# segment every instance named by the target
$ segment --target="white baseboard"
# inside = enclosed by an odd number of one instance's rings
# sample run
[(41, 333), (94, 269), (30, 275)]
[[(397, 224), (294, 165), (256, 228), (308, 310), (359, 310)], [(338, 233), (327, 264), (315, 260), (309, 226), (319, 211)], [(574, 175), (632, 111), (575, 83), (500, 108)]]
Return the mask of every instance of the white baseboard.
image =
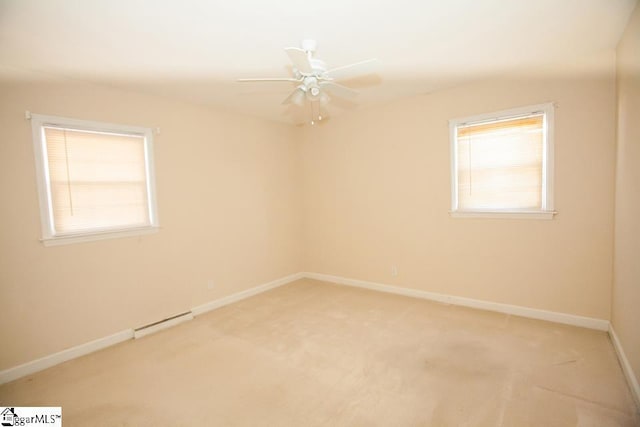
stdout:
[(190, 309), (194, 316), (197, 316), (207, 312), (230, 304), (247, 298), (269, 290), (292, 282), (300, 279), (304, 277), (304, 273), (296, 273), (253, 288), (248, 289), (204, 304)]
[(133, 338), (134, 333), (133, 329), (128, 329), (118, 333), (70, 348), (2, 371), (0, 371), (0, 385), (59, 364), (69, 360), (74, 359)]
[[(204, 304), (191, 309), (192, 316), (197, 316), (207, 312), (292, 282), (302, 278), (308, 278), (340, 284), (395, 294), (492, 311), (600, 330), (609, 332), (626, 374), (630, 380), (631, 386), (636, 398), (638, 398), (638, 384), (616, 336), (606, 320), (598, 319), (536, 309), (448, 295), (347, 278), (317, 273), (306, 272), (293, 274)], [(0, 385), (64, 362), (119, 343), (134, 338), (134, 329), (128, 329), (118, 333), (67, 349), (15, 367), (0, 371)], [(170, 321), (162, 323), (171, 323), (162, 328), (168, 327), (189, 319), (183, 319), (177, 318), (175, 323)]]
[(630, 388), (639, 411), (640, 411), (640, 386), (633, 370), (626, 356), (621, 343), (618, 338), (614, 330), (613, 325), (611, 325), (608, 332), (621, 365), (622, 369)]
[(340, 284), (395, 294), (435, 301), (448, 304), (463, 306), (485, 310), (498, 312), (536, 319), (571, 325), (603, 331), (609, 331), (609, 320), (586, 317), (520, 306), (499, 303), (431, 292), (366, 281), (310, 272), (304, 272), (303, 277)]
[[(193, 308), (188, 315), (160, 323), (151, 327), (134, 332), (134, 329), (129, 329), (86, 343), (13, 367), (0, 371), (0, 385), (51, 367), (72, 359), (94, 352), (133, 338), (136, 332), (138, 337), (167, 328), (191, 319), (195, 316), (252, 296), (297, 280), (304, 277), (302, 273), (297, 273), (267, 283)], [(154, 329), (145, 333), (145, 329)]]

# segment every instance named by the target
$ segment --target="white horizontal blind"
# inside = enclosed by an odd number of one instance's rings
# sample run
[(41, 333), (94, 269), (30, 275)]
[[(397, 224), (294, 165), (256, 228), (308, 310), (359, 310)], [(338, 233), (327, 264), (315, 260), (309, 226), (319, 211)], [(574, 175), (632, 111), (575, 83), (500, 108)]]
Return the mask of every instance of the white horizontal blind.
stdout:
[(474, 124), (460, 125), (456, 128), (457, 180), (458, 210), (502, 210), (527, 211), (542, 210), (543, 198), (544, 115), (540, 113)]
[(51, 211), (55, 236), (91, 231), (102, 231), (150, 225), (150, 216), (145, 155), (145, 137), (141, 135), (96, 132), (65, 128), (44, 126), (43, 130), (45, 139), (49, 176)]

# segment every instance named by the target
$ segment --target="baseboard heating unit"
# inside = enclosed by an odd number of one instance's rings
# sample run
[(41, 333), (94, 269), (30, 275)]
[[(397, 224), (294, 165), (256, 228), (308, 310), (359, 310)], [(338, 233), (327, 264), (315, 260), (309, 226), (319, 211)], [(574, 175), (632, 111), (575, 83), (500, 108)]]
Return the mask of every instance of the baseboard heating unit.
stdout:
[(194, 317), (192, 312), (188, 311), (144, 326), (134, 329), (134, 338), (136, 339), (141, 338), (145, 336), (162, 330), (193, 319)]

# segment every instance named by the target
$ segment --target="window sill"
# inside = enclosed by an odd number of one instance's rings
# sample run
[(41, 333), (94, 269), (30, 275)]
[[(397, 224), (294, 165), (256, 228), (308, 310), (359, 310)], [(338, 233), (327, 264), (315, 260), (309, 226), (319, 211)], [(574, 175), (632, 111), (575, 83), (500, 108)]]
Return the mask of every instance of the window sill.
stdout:
[(449, 211), (451, 218), (479, 218), (498, 219), (502, 218), (507, 219), (529, 219), (552, 220), (557, 213), (556, 211)]
[(160, 229), (156, 226), (131, 229), (84, 233), (76, 235), (69, 235), (46, 238), (41, 239), (41, 242), (46, 246), (55, 246), (68, 244), (79, 243), (109, 239), (145, 235), (155, 233)]

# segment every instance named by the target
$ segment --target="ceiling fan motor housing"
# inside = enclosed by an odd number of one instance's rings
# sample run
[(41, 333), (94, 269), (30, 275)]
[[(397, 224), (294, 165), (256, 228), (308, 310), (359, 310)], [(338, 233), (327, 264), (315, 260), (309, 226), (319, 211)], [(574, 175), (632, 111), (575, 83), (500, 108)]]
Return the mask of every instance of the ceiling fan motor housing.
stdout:
[(310, 76), (314, 76), (320, 78), (326, 78), (324, 75), (327, 69), (325, 62), (319, 59), (314, 58), (310, 58), (309, 61), (312, 71), (311, 73), (306, 73), (294, 68), (294, 73), (297, 79), (304, 78)]
[(320, 75), (326, 72), (326, 63), (323, 61), (319, 59), (313, 58), (311, 58), (309, 62), (310, 62), (312, 68), (314, 73), (314, 75)]

